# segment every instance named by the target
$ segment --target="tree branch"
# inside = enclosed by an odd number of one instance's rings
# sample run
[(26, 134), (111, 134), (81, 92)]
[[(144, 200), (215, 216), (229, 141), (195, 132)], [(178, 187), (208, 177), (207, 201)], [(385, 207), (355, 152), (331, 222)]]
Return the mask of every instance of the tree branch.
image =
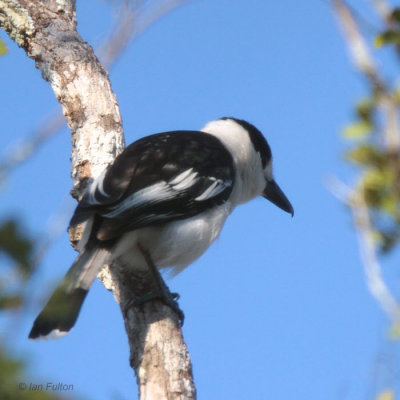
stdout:
[[(120, 4), (116, 12), (115, 20), (109, 34), (95, 52), (104, 68), (109, 70), (127, 48), (130, 43), (152, 24), (160, 18), (188, 0), (165, 0), (155, 4), (147, 5), (144, 0), (120, 0)], [(45, 142), (64, 127), (66, 121), (61, 112), (57, 110), (48, 115), (39, 128), (35, 129), (28, 137), (22, 141), (18, 140), (7, 152), (0, 161), (0, 181), (5, 179), (12, 169), (19, 165), (33, 155), (38, 149)]]
[[(97, 176), (125, 147), (120, 113), (116, 98), (111, 88), (107, 73), (100, 64), (92, 49), (76, 32), (75, 0), (0, 0), (0, 27), (5, 30), (14, 41), (25, 50), (28, 56), (34, 60), (44, 79), (49, 82), (61, 106), (72, 136), (72, 176), (74, 181), (72, 195), (76, 198), (80, 197), (90, 179)], [(114, 265), (104, 269), (101, 274), (103, 282), (107, 288), (111, 289), (122, 310), (131, 352), (130, 361), (136, 373), (141, 399), (195, 399), (195, 393), (189, 356), (179, 326), (178, 318), (171, 309), (158, 301), (148, 302), (141, 307), (129, 308), (133, 298), (139, 297), (152, 288), (153, 283), (148, 274), (137, 275), (127, 266)], [(70, 232), (72, 243), (79, 238), (79, 232)]]

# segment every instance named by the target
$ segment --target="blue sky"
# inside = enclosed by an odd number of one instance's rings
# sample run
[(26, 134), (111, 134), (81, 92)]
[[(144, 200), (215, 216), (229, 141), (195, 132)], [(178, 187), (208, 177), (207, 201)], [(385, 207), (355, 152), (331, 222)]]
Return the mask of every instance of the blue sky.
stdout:
[[(235, 210), (218, 240), (207, 253), (179, 276), (168, 282), (172, 290), (181, 293), (180, 304), (186, 315), (183, 331), (191, 355), (199, 399), (357, 399), (372, 398), (372, 378), (378, 354), (399, 355), (399, 345), (385, 341), (388, 322), (367, 290), (349, 213), (327, 190), (326, 182), (333, 174), (352, 184), (355, 172), (343, 163), (342, 154), (346, 146), (340, 137), (340, 130), (352, 117), (351, 106), (366, 90), (350, 62), (328, 1), (297, 2), (292, 0), (277, 2), (196, 0), (182, 6), (153, 25), (137, 39), (112, 70), (110, 77), (120, 105), (127, 143), (151, 133), (179, 129), (200, 129), (207, 121), (224, 116), (233, 116), (251, 121), (266, 135), (274, 154), (275, 177), (295, 208), (294, 218), (260, 198)], [(60, 382), (74, 385), (73, 397), (98, 400), (136, 398), (136, 387), (129, 361), (127, 341), (120, 312), (111, 295), (97, 281), (88, 297), (76, 326), (69, 336), (57, 341), (37, 343), (26, 339), (32, 321), (51, 290), (68, 268), (75, 256), (65, 232), (49, 250), (32, 285), (34, 297), (28, 311), (17, 326), (6, 322), (3, 334), (17, 353), (29, 356), (32, 383)], [(40, 236), (63, 210), (65, 228), (75, 203), (68, 196), (71, 185), (69, 160), (71, 145), (69, 131), (65, 129), (45, 144), (35, 156), (12, 173), (1, 188), (0, 219), (12, 213), (23, 216), (30, 234)], [(0, 59), (0, 114), (3, 155), (12, 150), (15, 141), (29, 135), (34, 127), (39, 127), (46, 115), (59, 107), (49, 85), (43, 81), (33, 62), (0, 31), (0, 37), (9, 45), (10, 53)], [(110, 12), (106, 2), (78, 1), (78, 31), (94, 47), (104, 38), (111, 23)], [(390, 372), (379, 373), (378, 386), (392, 385), (399, 368), (397, 356)], [(368, 15), (367, 0), (356, 4)], [(399, 278), (389, 271), (387, 276)]]

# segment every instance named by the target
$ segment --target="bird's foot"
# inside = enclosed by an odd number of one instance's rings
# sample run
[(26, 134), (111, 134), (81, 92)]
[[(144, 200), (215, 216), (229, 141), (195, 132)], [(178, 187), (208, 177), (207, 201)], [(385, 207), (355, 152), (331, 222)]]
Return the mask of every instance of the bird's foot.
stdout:
[[(183, 326), (185, 316), (183, 312), (180, 308), (178, 303), (176, 299), (179, 298), (179, 294), (175, 293), (171, 293), (168, 289), (165, 291), (160, 292), (158, 291), (154, 291), (133, 300), (130, 304), (130, 306), (139, 307), (149, 301), (155, 300), (159, 300), (172, 309), (177, 315), (179, 320), (180, 326)], [(128, 306), (129, 309), (129, 303)]]
[(168, 287), (165, 283), (158, 269), (153, 262), (151, 257), (147, 250), (145, 249), (139, 244), (138, 246), (148, 266), (149, 270), (152, 275), (154, 282), (155, 289), (147, 294), (139, 297), (128, 303), (126, 310), (127, 310), (132, 306), (136, 307), (140, 306), (149, 301), (154, 300), (158, 300), (162, 301), (165, 305), (169, 306), (177, 315), (181, 326), (183, 325), (184, 319), (184, 314), (180, 308), (177, 301), (180, 297), (178, 293), (171, 293)]

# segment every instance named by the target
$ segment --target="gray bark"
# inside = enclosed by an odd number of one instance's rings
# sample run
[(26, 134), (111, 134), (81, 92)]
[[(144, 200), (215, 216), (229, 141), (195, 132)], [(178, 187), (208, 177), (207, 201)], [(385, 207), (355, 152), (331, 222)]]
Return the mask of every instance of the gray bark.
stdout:
[[(27, 55), (34, 60), (44, 79), (49, 82), (61, 106), (72, 136), (72, 167), (73, 187), (72, 194), (77, 200), (81, 196), (88, 182), (95, 177), (122, 151), (125, 146), (120, 113), (116, 97), (111, 88), (107, 73), (100, 64), (92, 49), (76, 32), (75, 0), (0, 0), (0, 28), (4, 29), (15, 42), (26, 51)], [(130, 362), (135, 371), (141, 399), (192, 399), (196, 397), (193, 381), (190, 360), (175, 313), (168, 307), (156, 300), (146, 303), (140, 307), (129, 307), (133, 298), (137, 298), (153, 289), (153, 281), (149, 274), (138, 275), (130, 269), (116, 264), (102, 270), (100, 277), (107, 288), (113, 291), (114, 297), (121, 307), (130, 346)], [(72, 244), (76, 243), (80, 236), (79, 230), (70, 233)]]

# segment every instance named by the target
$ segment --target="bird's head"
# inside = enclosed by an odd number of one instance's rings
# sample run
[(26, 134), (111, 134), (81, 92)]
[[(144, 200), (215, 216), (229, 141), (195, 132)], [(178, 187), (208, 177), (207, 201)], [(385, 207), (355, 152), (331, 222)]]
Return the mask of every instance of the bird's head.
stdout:
[(224, 117), (220, 119), (209, 123), (201, 130), (218, 137), (228, 149), (232, 155), (237, 171), (237, 178), (240, 183), (237, 196), (239, 197), (238, 203), (244, 202), (260, 195), (267, 199), (280, 208), (293, 216), (294, 210), (290, 202), (274, 179), (272, 163), (273, 159), (270, 147), (267, 141), (261, 132), (254, 126), (246, 121), (230, 117)]

